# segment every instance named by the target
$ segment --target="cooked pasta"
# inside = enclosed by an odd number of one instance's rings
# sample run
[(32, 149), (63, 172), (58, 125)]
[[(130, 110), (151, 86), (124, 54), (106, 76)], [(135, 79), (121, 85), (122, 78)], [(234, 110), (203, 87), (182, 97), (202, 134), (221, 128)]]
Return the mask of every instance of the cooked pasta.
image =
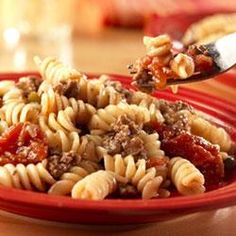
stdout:
[(98, 151), (98, 147), (102, 145), (102, 139), (100, 136), (96, 135), (86, 135), (81, 137), (80, 145), (77, 153), (85, 160), (91, 160), (89, 161), (99, 162), (100, 160), (99, 152)]
[(78, 82), (79, 84), (80, 92), (79, 90), (78, 98), (98, 108), (103, 108), (110, 104), (116, 105), (117, 104), (123, 99), (123, 95), (122, 94), (117, 92), (113, 87), (106, 86), (107, 77), (105, 76), (106, 77), (101, 76), (101, 77), (95, 80), (87, 80), (83, 79)]
[(161, 157), (165, 156), (164, 151), (163, 152), (160, 148), (161, 142), (159, 141), (159, 137), (158, 133), (148, 134), (144, 132), (141, 132), (139, 135), (139, 137), (143, 140), (145, 149), (147, 150), (147, 156), (148, 158), (153, 157)]
[(185, 45), (189, 45), (194, 43), (203, 44), (209, 43), (214, 41), (220, 37), (224, 36), (224, 35), (232, 33), (236, 31), (236, 16), (235, 12), (230, 14), (219, 14), (208, 16), (193, 24), (188, 28), (183, 37), (182, 40)]
[(0, 185), (2, 185), (8, 187), (14, 187), (14, 188), (30, 190), (36, 189), (36, 190), (44, 192), (46, 190), (47, 186), (49, 186), (55, 183), (55, 180), (46, 169), (46, 163), (44, 160), (44, 162), (36, 164), (37, 165), (31, 164), (29, 164), (26, 166), (22, 164), (12, 165), (14, 164), (7, 164), (3, 166), (0, 166)]
[(175, 72), (178, 75), (180, 79), (185, 79), (193, 75), (195, 68), (194, 62), (192, 58), (186, 54), (180, 53), (172, 59), (170, 63), (170, 67), (174, 73)]
[(170, 50), (172, 46), (171, 43), (170, 37), (167, 35), (159, 35), (161, 36), (154, 37), (150, 37), (146, 36), (143, 38), (143, 42), (147, 49), (147, 55), (152, 56), (161, 56), (170, 54)]
[(190, 195), (203, 193), (205, 190), (204, 184), (205, 182), (204, 176), (201, 173), (192, 163), (185, 159), (180, 157), (175, 157), (170, 160), (169, 165), (169, 174), (171, 178), (171, 179), (180, 194), (185, 195)]
[(64, 173), (60, 178), (60, 180), (56, 181), (50, 188), (47, 192), (51, 195), (63, 195), (63, 196), (71, 194), (71, 191), (76, 182), (82, 179), (90, 173), (85, 169), (81, 167), (77, 166), (75, 166), (71, 168), (69, 172)]
[(78, 199), (95, 200), (101, 200), (103, 199), (110, 194), (115, 191), (116, 187), (116, 180), (113, 173), (107, 171), (101, 170), (98, 171), (93, 173), (80, 180), (73, 186), (72, 191), (72, 195), (71, 193), (72, 198)]
[(158, 192), (160, 187), (163, 182), (163, 177), (158, 175), (157, 171), (154, 167), (147, 169), (146, 166), (146, 162), (144, 159), (140, 159), (136, 164), (133, 156), (129, 155), (124, 158), (122, 158), (122, 156), (118, 154), (113, 157), (105, 153), (104, 158), (104, 166), (105, 170), (114, 172), (117, 176), (120, 176), (125, 177), (125, 183), (130, 182), (135, 186), (136, 186), (138, 191), (142, 194), (142, 198), (147, 199), (152, 198), (158, 196)]
[(48, 57), (43, 60), (42, 60), (38, 57), (34, 57), (34, 60), (43, 78), (44, 79), (53, 85), (57, 85), (60, 82), (70, 80), (81, 80), (79, 79), (83, 76), (81, 73), (74, 69), (72, 69), (69, 67), (63, 64), (56, 59), (52, 57)]
[(44, 117), (40, 117), (39, 119), (39, 123), (42, 130), (44, 131), (48, 141), (49, 147), (54, 150), (62, 152), (67, 152), (71, 150), (72, 151), (76, 153), (82, 157), (86, 160), (90, 160), (98, 162), (100, 158), (97, 151), (97, 147), (101, 145), (101, 137), (94, 135), (87, 135), (80, 137), (78, 133), (74, 131), (69, 133), (62, 130), (53, 131), (46, 125), (45, 124)]
[[(89, 79), (78, 71), (62, 64), (56, 59), (49, 57), (42, 60), (36, 57), (35, 61), (42, 77), (32, 76), (23, 76), (16, 82), (5, 80), (0, 82), (0, 185), (21, 189), (44, 192), (53, 195), (70, 196), (75, 199), (100, 200), (107, 198), (137, 198), (148, 199), (170, 197), (173, 184), (181, 195), (187, 195), (203, 193), (209, 184), (219, 184), (224, 181), (224, 173), (232, 169), (236, 162), (233, 156), (233, 142), (225, 130), (217, 127), (200, 117), (200, 113), (196, 112), (193, 107), (181, 101), (171, 102), (156, 98), (149, 94), (123, 87), (121, 83), (112, 80), (109, 76), (103, 75), (97, 78)], [(138, 68), (145, 83), (150, 83), (153, 87), (153, 81), (149, 81), (150, 70), (163, 84), (168, 77), (161, 81), (163, 73), (174, 78), (184, 79), (196, 72), (191, 58), (183, 54), (178, 54), (175, 58), (172, 49), (172, 44), (169, 36), (165, 35), (154, 38), (145, 36), (144, 41), (147, 51), (147, 55), (138, 61), (146, 68)]]
[(218, 144), (219, 145), (221, 150), (226, 152), (230, 150), (231, 146), (231, 139), (227, 132), (222, 128), (221, 127), (217, 127), (206, 120), (200, 117), (196, 117), (196, 118), (192, 120), (191, 125), (191, 132), (196, 135), (200, 136), (206, 139), (212, 143), (214, 144)]
[(4, 133), (4, 131), (8, 129), (8, 125), (6, 121), (2, 120), (0, 120), (0, 135)]
[(44, 115), (48, 115), (51, 113), (56, 113), (56, 114), (61, 110), (63, 110), (67, 108), (67, 107), (71, 107), (73, 110), (75, 118), (76, 117), (78, 117), (78, 119), (77, 119), (80, 123), (84, 123), (88, 122), (92, 115), (95, 114), (96, 110), (91, 104), (86, 103), (81, 100), (78, 100), (74, 98), (68, 98), (55, 92), (51, 87), (47, 92), (42, 93), (41, 98), (41, 102), (42, 114)]
[(157, 100), (155, 98), (148, 94), (143, 92), (138, 91), (134, 93), (132, 93), (129, 97), (129, 98), (127, 102), (130, 104), (134, 104), (138, 105), (145, 104), (143, 105), (148, 106), (153, 103), (154, 103), (158, 104)]
[(1, 81), (0, 82), (0, 96), (2, 96), (12, 89), (14, 88), (15, 84), (15, 82), (10, 80), (3, 80)]
[(126, 115), (137, 123), (140, 124), (144, 124), (150, 122), (150, 113), (148, 109), (147, 108), (135, 105), (134, 104), (130, 105), (126, 103), (120, 103), (116, 105), (108, 105), (106, 108), (102, 109), (98, 109), (96, 113), (92, 117), (89, 124), (89, 128), (92, 130), (97, 130), (101, 133), (100, 134), (110, 130), (111, 126), (110, 125), (116, 121), (118, 117), (122, 115)]
[(43, 117), (39, 117), (39, 123), (42, 130), (44, 131), (48, 141), (49, 148), (53, 149), (51, 150), (56, 150), (62, 152), (67, 152), (71, 150), (75, 152), (78, 152), (80, 145), (80, 138), (78, 133), (76, 132), (74, 132), (66, 133), (61, 130), (54, 132), (44, 124)]
[(144, 101), (141, 101), (139, 105), (141, 107), (146, 107), (148, 109), (150, 116), (150, 122), (158, 122), (163, 123), (164, 121), (164, 119), (160, 111), (157, 106), (157, 104), (153, 103), (149, 103), (149, 104)]
[(22, 122), (29, 121), (33, 123), (37, 123), (37, 117), (40, 112), (40, 105), (37, 103), (30, 103), (26, 104), (22, 102), (12, 102), (3, 106), (0, 110), (0, 116), (1, 120), (6, 121), (8, 125), (9, 126)]
[(42, 130), (47, 131), (45, 130), (50, 130), (54, 132), (61, 130), (61, 131), (65, 132), (69, 132), (78, 131), (78, 130), (75, 125), (75, 114), (72, 108), (70, 107), (65, 108), (67, 109), (61, 110), (57, 113), (59, 114), (51, 113), (47, 116), (40, 116), (39, 119), (39, 124), (42, 129)]
[(19, 89), (15, 87), (14, 87), (8, 91), (5, 91), (7, 92), (3, 94), (3, 105), (7, 105), (9, 103), (13, 103), (13, 102), (15, 103), (24, 102), (23, 93), (22, 95), (22, 90)]

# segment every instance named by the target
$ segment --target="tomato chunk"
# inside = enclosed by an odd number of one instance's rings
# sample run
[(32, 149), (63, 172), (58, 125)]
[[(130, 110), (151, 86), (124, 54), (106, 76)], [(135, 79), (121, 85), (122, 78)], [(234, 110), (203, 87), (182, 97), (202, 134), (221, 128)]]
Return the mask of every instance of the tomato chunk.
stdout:
[(10, 127), (0, 138), (0, 165), (4, 165), (8, 163), (17, 164), (19, 163), (26, 164), (34, 163), (35, 164), (41, 161), (47, 157), (48, 151), (48, 146), (47, 141), (45, 136), (38, 125), (32, 124), (27, 122), (23, 123), (19, 123)]
[(212, 144), (203, 138), (198, 136), (193, 135), (183, 130), (182, 131), (178, 130), (174, 130), (170, 127), (164, 124), (153, 124), (153, 127), (156, 129), (160, 136), (161, 142), (161, 149), (164, 150), (166, 155), (170, 157), (180, 156), (190, 161), (201, 171), (205, 178), (206, 185), (219, 184), (224, 176), (224, 166), (223, 161), (220, 155), (219, 148), (215, 145)]

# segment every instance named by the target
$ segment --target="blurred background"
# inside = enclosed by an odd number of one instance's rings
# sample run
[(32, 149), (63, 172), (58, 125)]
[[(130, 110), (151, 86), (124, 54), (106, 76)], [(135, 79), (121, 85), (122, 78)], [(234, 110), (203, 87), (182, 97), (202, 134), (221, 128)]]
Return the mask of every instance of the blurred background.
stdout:
[(154, 36), (163, 33), (169, 33), (173, 39), (182, 40), (186, 45), (191, 43), (206, 42), (227, 33), (236, 31), (236, 0), (127, 0), (0, 0), (0, 72), (15, 71), (36, 70), (32, 59), (35, 54), (43, 57), (50, 56), (56, 56), (66, 63), (76, 67), (81, 71), (94, 72), (103, 72), (128, 74), (126, 65), (131, 63), (138, 57), (144, 55), (144, 48), (142, 44), (142, 35), (149, 35)]

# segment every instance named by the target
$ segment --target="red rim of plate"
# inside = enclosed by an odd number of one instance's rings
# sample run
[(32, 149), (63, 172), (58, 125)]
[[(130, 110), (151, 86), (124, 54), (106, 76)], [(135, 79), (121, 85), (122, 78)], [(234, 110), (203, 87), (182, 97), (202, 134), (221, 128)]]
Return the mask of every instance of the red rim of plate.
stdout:
[[(151, 211), (162, 210), (172, 210), (211, 207), (217, 208), (217, 206), (226, 205), (228, 206), (236, 203), (236, 182), (234, 177), (234, 182), (230, 183), (227, 185), (218, 189), (194, 196), (182, 196), (172, 197), (165, 199), (153, 199), (149, 200), (135, 199), (130, 200), (110, 199), (100, 201), (80, 200), (71, 199), (70, 197), (58, 196), (51, 196), (47, 194), (15, 189), (4, 187), (0, 187), (0, 200), (21, 204), (26, 204), (44, 207), (63, 208), (78, 210), (82, 209), (85, 210), (125, 210), (129, 211), (131, 210), (140, 211), (147, 210)], [(205, 102), (207, 97), (210, 101), (211, 105), (222, 111), (226, 110), (228, 112), (235, 118), (227, 121), (233, 126), (236, 126), (236, 113), (235, 104), (226, 102), (222, 99), (207, 95), (205, 93), (194, 91), (190, 89), (182, 88), (178, 96), (174, 95), (169, 92), (160, 92), (161, 95), (166, 94), (166, 98), (172, 100), (177, 100), (182, 99), (186, 101), (186, 98), (197, 99), (201, 102)], [(32, 72), (25, 72), (23, 73), (10, 73), (0, 74), (0, 80), (5, 79), (9, 79), (13, 80), (26, 75), (38, 75), (38, 73)], [(112, 78), (121, 81), (124, 85), (128, 85), (130, 81), (130, 77), (119, 75), (111, 75)], [(98, 75), (91, 74), (90, 77)], [(236, 133), (235, 129), (233, 133)]]

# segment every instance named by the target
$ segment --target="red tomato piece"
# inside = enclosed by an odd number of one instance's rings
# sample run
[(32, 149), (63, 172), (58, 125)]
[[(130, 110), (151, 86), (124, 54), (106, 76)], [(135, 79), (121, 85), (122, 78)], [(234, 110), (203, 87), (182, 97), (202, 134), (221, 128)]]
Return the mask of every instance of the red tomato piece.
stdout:
[(45, 136), (38, 125), (32, 124), (27, 122), (23, 123), (19, 123), (9, 128), (0, 138), (0, 166), (9, 163), (16, 164), (21, 163), (26, 164), (33, 163), (35, 164), (41, 161), (47, 157), (48, 149), (47, 141)]

